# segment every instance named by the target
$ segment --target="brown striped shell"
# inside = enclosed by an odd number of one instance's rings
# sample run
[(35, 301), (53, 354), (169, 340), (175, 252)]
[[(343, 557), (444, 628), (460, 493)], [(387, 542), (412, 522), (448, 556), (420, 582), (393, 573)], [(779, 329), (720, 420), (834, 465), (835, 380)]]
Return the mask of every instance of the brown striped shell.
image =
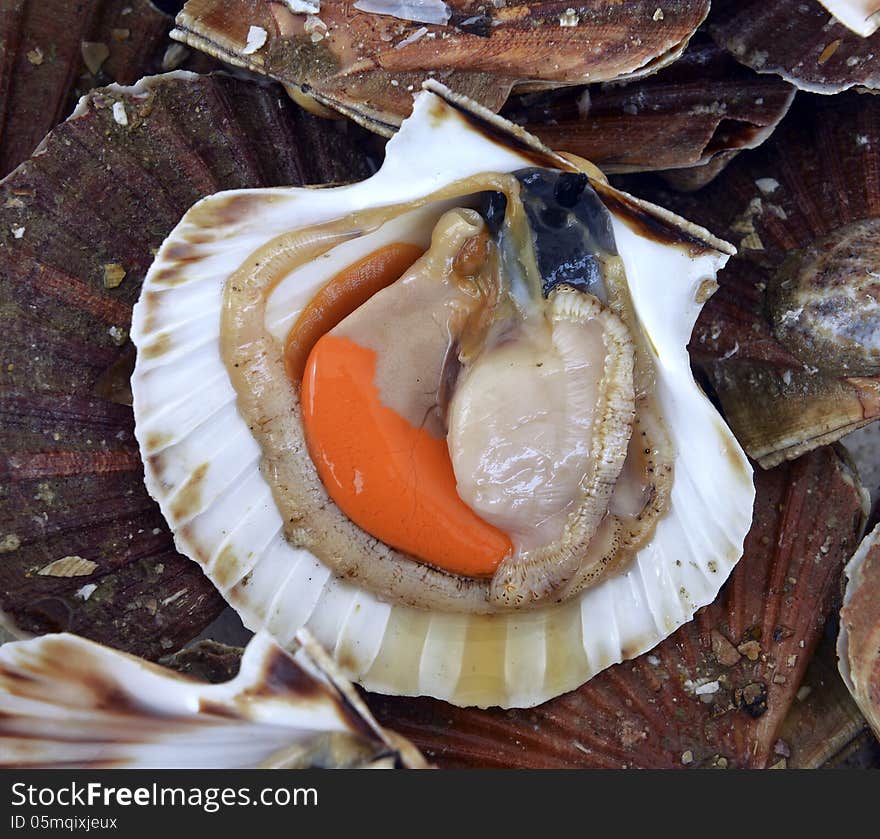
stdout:
[(797, 104), (775, 135), (757, 151), (738, 159), (704, 191), (691, 197), (659, 192), (652, 196), (718, 231), (738, 245), (739, 252), (718, 276), (720, 288), (701, 313), (690, 342), (692, 357), (705, 372), (736, 435), (750, 456), (767, 468), (834, 440), (880, 417), (880, 385), (873, 346), (880, 329), (877, 304), (878, 282), (873, 272), (880, 272), (880, 105), (875, 98), (851, 93), (831, 98), (811, 98)]
[(767, 139), (788, 110), (795, 93), (793, 86), (773, 76), (762, 76), (742, 66), (704, 34), (697, 33), (680, 60), (650, 76), (623, 84), (599, 84), (584, 88), (512, 96), (502, 113), (541, 137), (551, 147), (563, 149), (592, 161), (608, 173), (647, 171), (663, 171), (675, 186), (692, 189), (704, 185), (717, 175), (739, 150), (755, 147)]
[(446, 24), (431, 24), (361, 11), (358, 3), (324, 0), (316, 14), (296, 13), (286, 3), (269, 0), (190, 0), (177, 18), (173, 37), (223, 60), (282, 82), (293, 95), (312, 97), (318, 104), (343, 112), (376, 132), (389, 136), (411, 109), (412, 94), (432, 75), (454, 90), (497, 112), (515, 85), (548, 87), (642, 76), (677, 58), (709, 10), (709, 0), (621, 0), (611, 3), (589, 0), (579, 3), (518, 0), (497, 6), (472, 0), (451, 0), (445, 5), (450, 15)]
[[(222, 77), (172, 73), (131, 88), (110, 88), (90, 94), (72, 118), (52, 132), (42, 145), (42, 153), (23, 164), (0, 185), (0, 310), (3, 314), (0, 365), (0, 608), (23, 632), (73, 631), (152, 659), (175, 650), (201, 631), (222, 609), (223, 601), (196, 565), (177, 554), (165, 522), (143, 486), (142, 466), (135, 441), (128, 383), (134, 350), (127, 338), (132, 308), (153, 253), (184, 211), (202, 196), (229, 187), (334, 181), (363, 176), (368, 169), (349, 129), (306, 115), (288, 101), (281, 90)], [(86, 560), (74, 577), (44, 571), (67, 556)], [(124, 109), (126, 125), (116, 117)]]
[[(49, 130), (71, 113), (78, 98), (92, 88), (112, 83), (131, 84), (144, 75), (178, 67), (189, 57), (188, 51), (167, 39), (173, 19), (147, 0), (108, 3), (97, 0), (12, 0), (4, 4), (0, 13), (0, 52), (4, 57), (0, 65), (0, 176), (4, 176), (30, 155)], [(205, 68), (212, 62), (201, 58), (194, 64)], [(188, 69), (196, 69), (191, 61), (186, 61)]]

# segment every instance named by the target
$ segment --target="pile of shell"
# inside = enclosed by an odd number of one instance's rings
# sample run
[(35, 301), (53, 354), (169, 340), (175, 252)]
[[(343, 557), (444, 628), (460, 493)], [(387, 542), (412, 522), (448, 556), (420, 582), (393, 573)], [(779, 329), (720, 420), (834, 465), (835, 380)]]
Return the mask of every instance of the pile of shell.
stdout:
[[(420, 758), (399, 731), (439, 766), (608, 767), (785, 767), (880, 761), (868, 724), (880, 735), (880, 634), (878, 530), (864, 538), (870, 494), (880, 488), (880, 354), (880, 103), (860, 93), (880, 88), (880, 3), (797, 0), (585, 0), (579, 3), (455, 0), (189, 0), (174, 21), (146, 2), (76, 4), (19, 0), (0, 16), (0, 175), (0, 442), (0, 612), (13, 636), (75, 633), (127, 654), (201, 669), (217, 651), (180, 652), (220, 616), (225, 602), (200, 567), (179, 554), (167, 523), (145, 488), (131, 407), (132, 309), (159, 246), (195, 201), (222, 190), (355, 182), (376, 170), (384, 142), (410, 113), (414, 95), (430, 77), (530, 131), (551, 147), (591, 160), (619, 186), (680, 213), (737, 246), (694, 328), (689, 345), (691, 367), (755, 466), (756, 507), (741, 559), (715, 601), (651, 651), (607, 669), (577, 689), (528, 710), (458, 708), (432, 698), (366, 694), (366, 705), (308, 638), (289, 636), (299, 651), (290, 658), (259, 635), (234, 681), (214, 689), (66, 635), (0, 647), (0, 708), (27, 721), (41, 697), (16, 694), (14, 671), (113, 687), (119, 672), (163, 686), (171, 706), (188, 692), (204, 700), (207, 713), (194, 723), (203, 765), (214, 765), (214, 743), (241, 744), (239, 765), (420, 765)], [(181, 755), (164, 745), (149, 716), (168, 710), (158, 706), (135, 719), (61, 707), (52, 712), (82, 724), (78, 743), (62, 754), (46, 727), (37, 764), (108, 761), (171, 766)], [(235, 717), (236, 695), (265, 680), (270, 665), (287, 672), (263, 707)], [(317, 731), (300, 706), (303, 680), (311, 680), (339, 724)], [(126, 733), (107, 753), (93, 751), (96, 724)], [(224, 73), (175, 72), (134, 85), (143, 76), (184, 66), (206, 72), (221, 65)], [(272, 749), (261, 740), (273, 714), (282, 732)], [(237, 652), (223, 651), (227, 679), (238, 667)], [(0, 733), (15, 764), (14, 726)]]

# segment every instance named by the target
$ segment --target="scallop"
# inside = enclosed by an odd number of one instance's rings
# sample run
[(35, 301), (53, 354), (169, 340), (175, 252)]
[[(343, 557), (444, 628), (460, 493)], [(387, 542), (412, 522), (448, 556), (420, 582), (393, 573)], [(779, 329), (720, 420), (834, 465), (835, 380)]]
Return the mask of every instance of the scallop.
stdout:
[(156, 255), (134, 313), (131, 333), (139, 352), (131, 388), (147, 486), (170, 523), (179, 549), (198, 562), (251, 629), (266, 629), (284, 646), (307, 626), (352, 679), (377, 692), (438, 697), (460, 705), (529, 707), (578, 686), (609, 665), (649, 650), (713, 599), (742, 553), (754, 501), (751, 466), (723, 421), (693, 381), (685, 346), (697, 316), (733, 247), (679, 217), (614, 190), (588, 162), (555, 154), (525, 132), (430, 81), (372, 177), (354, 185), (324, 189), (239, 190), (208, 197), (190, 210)]

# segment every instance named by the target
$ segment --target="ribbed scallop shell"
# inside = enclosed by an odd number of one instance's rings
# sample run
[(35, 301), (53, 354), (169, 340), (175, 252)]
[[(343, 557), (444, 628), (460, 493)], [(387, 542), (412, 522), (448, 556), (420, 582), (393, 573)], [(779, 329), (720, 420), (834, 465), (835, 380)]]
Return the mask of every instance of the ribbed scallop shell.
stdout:
[[(798, 103), (774, 135), (759, 149), (739, 158), (713, 183), (692, 197), (648, 188), (649, 196), (704, 224), (737, 244), (740, 251), (717, 277), (720, 287), (698, 319), (690, 345), (692, 357), (707, 374), (733, 431), (750, 456), (767, 468), (840, 437), (880, 417), (880, 379), (875, 375), (844, 375), (835, 369), (836, 361), (818, 351), (794, 354), (776, 338), (767, 292), (786, 258), (850, 223), (880, 218), (880, 104), (875, 97), (850, 93), (830, 98), (809, 97)], [(867, 305), (859, 309), (867, 334), (876, 333), (876, 311)], [(861, 254), (871, 268), (868, 251)], [(880, 252), (874, 258), (880, 273)]]
[(802, 90), (824, 94), (835, 94), (852, 87), (880, 88), (880, 34), (862, 37), (831, 17), (826, 9), (816, 0), (714, 0), (707, 28), (713, 38), (740, 61), (757, 72), (777, 74)]
[(131, 84), (142, 76), (160, 69), (166, 48), (171, 44), (167, 36), (173, 20), (146, 0), (131, 0), (127, 2), (102, 2), (98, 0), (10, 0), (0, 11), (0, 106), (0, 176), (5, 175), (29, 156), (46, 133), (71, 112), (78, 97), (92, 87), (113, 82)]
[(414, 746), (379, 726), (349, 682), (345, 680), (306, 632), (297, 639), (297, 652), (288, 654), (265, 635), (255, 635), (244, 652), (238, 674), (227, 683), (210, 685), (67, 633), (4, 644), (0, 649), (0, 768), (244, 768), (265, 767), (380, 768), (398, 766), (423, 769), (426, 765)]
[(846, 567), (847, 582), (841, 616), (838, 650), (840, 671), (846, 684), (876, 735), (880, 737), (880, 649), (880, 524), (864, 540)]
[(501, 112), (541, 138), (547, 145), (587, 158), (608, 173), (669, 170), (687, 180), (688, 189), (708, 183), (739, 150), (756, 147), (768, 138), (788, 110), (796, 89), (779, 78), (759, 75), (742, 66), (704, 34), (696, 34), (681, 59), (653, 75), (623, 84), (604, 85), (513, 97)]
[(497, 111), (516, 83), (527, 82), (549, 87), (642, 76), (676, 59), (709, 10), (709, 0), (619, 0), (613, 3), (591, 0), (579, 3), (514, 0), (498, 5), (467, 0), (449, 0), (450, 19), (446, 25), (427, 24), (359, 10), (356, 3), (323, 0), (318, 15), (295, 14), (283, 3), (264, 0), (190, 0), (177, 18), (172, 36), (223, 60), (280, 81), (292, 91), (299, 91), (387, 136), (411, 110), (411, 92), (434, 74), (453, 89)]
[[(132, 309), (153, 252), (187, 208), (204, 195), (226, 187), (312, 182), (363, 177), (368, 167), (340, 125), (314, 119), (291, 105), (280, 89), (215, 77), (178, 74), (153, 78), (133, 88), (111, 88), (88, 95), (72, 118), (48, 135), (40, 153), (21, 166), (0, 185), (0, 448), (0, 606), (24, 632), (72, 631), (153, 659), (182, 646), (217, 615), (224, 603), (197, 566), (177, 554), (162, 515), (144, 490), (142, 465), (134, 438), (128, 383), (135, 353), (127, 337)], [(37, 572), (70, 555), (98, 564), (91, 574), (66, 578)], [(128, 119), (124, 126), (114, 116), (122, 107)]]
[[(639, 321), (657, 355), (658, 399), (677, 454), (670, 510), (626, 571), (560, 605), (526, 613), (483, 616), (423, 612), (390, 604), (335, 577), (309, 551), (294, 548), (283, 538), (281, 518), (259, 469), (260, 449), (237, 410), (235, 396), (220, 355), (219, 336), (223, 282), (255, 248), (283, 232), (345, 215), (357, 207), (399, 203), (432, 193), (445, 183), (484, 171), (510, 171), (540, 162), (568, 166), (524, 133), (509, 135), (501, 122), (485, 123), (489, 115), (423, 92), (414, 116), (388, 145), (384, 167), (370, 181), (337, 190), (252, 190), (219, 194), (195, 207), (165, 242), (147, 278), (131, 331), (140, 352), (133, 380), (138, 435), (147, 469), (146, 482), (175, 532), (178, 546), (201, 564), (250, 629), (266, 629), (286, 644), (302, 624), (307, 626), (354, 680), (375, 691), (437, 696), (462, 705), (529, 706), (577, 686), (609, 665), (648, 650), (713, 599), (740, 555), (751, 518), (753, 491), (750, 466), (723, 422), (692, 380), (685, 345), (701, 305), (706, 281), (726, 259), (725, 244), (680, 219), (597, 184), (615, 216), (614, 229)], [(203, 225), (222, 221), (226, 232), (218, 241)]]
[(745, 553), (716, 601), (646, 655), (611, 668), (577, 690), (529, 710), (464, 710), (433, 700), (370, 696), (369, 703), (381, 722), (408, 737), (441, 767), (614, 768), (763, 767), (778, 761), (772, 750), (819, 638), (845, 562), (860, 538), (865, 514), (865, 498), (856, 478), (836, 447), (826, 447), (771, 471), (756, 471), (755, 521), (745, 543)]

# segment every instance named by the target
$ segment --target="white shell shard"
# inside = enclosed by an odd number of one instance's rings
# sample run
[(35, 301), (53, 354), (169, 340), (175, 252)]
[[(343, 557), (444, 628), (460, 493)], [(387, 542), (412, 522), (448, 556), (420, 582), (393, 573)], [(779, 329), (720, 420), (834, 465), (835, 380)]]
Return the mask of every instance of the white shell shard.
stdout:
[(0, 646), (0, 767), (231, 768), (320, 765), (330, 768), (397, 764), (416, 769), (427, 766), (418, 751), (406, 740), (381, 728), (353, 689), (306, 632), (298, 637), (300, 645), (294, 655), (283, 651), (266, 633), (254, 636), (243, 655), (239, 674), (229, 682), (213, 685), (199, 682), (157, 665), (64, 632)]
[[(178, 549), (201, 564), (251, 630), (267, 629), (285, 644), (304, 623), (349, 676), (370, 690), (393, 694), (429, 695), (461, 705), (530, 707), (578, 686), (606, 667), (649, 650), (714, 599), (739, 557), (751, 522), (754, 493), (751, 467), (731, 432), (692, 379), (686, 346), (703, 301), (702, 291), (734, 250), (685, 220), (594, 181), (593, 186), (612, 213), (614, 234), (624, 264), (634, 308), (657, 373), (656, 396), (676, 454), (670, 507), (628, 568), (555, 606), (490, 616), (428, 612), (391, 604), (334, 576), (309, 551), (291, 546), (282, 536), (283, 521), (260, 469), (260, 451), (236, 408), (236, 397), (221, 357), (219, 337), (224, 282), (261, 246), (288, 231), (344, 217), (358, 210), (415, 201), (454, 181), (487, 172), (510, 172), (539, 164), (571, 171), (573, 166), (522, 131), (430, 84), (417, 98), (412, 115), (388, 144), (383, 167), (365, 182), (329, 189), (286, 188), (219, 193), (196, 204), (166, 240), (146, 278), (131, 328), (139, 356), (132, 382), (137, 436), (145, 462), (147, 486), (175, 533)], [(347, 264), (379, 245), (354, 239), (279, 281), (267, 303), (267, 328), (280, 340), (291, 322), (289, 312), (305, 307), (317, 288)], [(425, 241), (447, 202), (405, 215), (408, 241)], [(493, 120), (495, 131), (480, 131), (480, 120)], [(212, 236), (213, 219), (222, 219), (223, 229)]]
[(358, 0), (353, 5), (355, 9), (365, 12), (391, 16), (402, 20), (432, 24), (445, 25), (451, 17), (451, 8), (442, 0)]
[(818, 0), (838, 21), (850, 30), (863, 37), (867, 37), (873, 34), (880, 26), (880, 2), (876, 0)]

